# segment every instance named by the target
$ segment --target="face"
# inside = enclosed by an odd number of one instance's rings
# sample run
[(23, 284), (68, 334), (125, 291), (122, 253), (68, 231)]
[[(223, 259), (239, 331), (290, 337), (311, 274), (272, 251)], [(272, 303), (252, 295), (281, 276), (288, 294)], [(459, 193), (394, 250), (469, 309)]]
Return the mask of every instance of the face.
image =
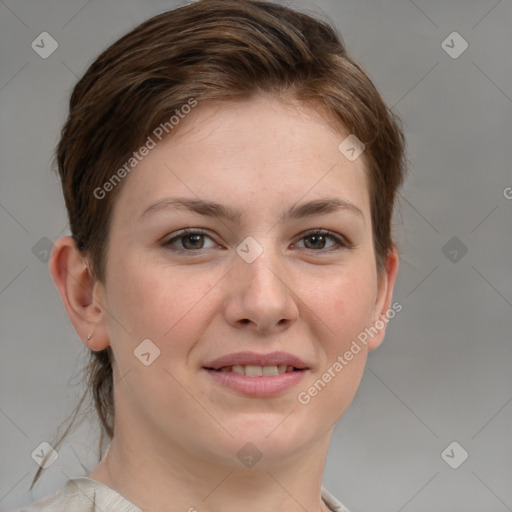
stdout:
[[(334, 129), (320, 114), (306, 105), (285, 103), (275, 97), (261, 96), (246, 102), (208, 106), (199, 104), (184, 120), (176, 133), (156, 145), (125, 179), (114, 207), (104, 285), (99, 284), (106, 314), (105, 321), (114, 356), (116, 429), (126, 429), (143, 444), (158, 441), (162, 450), (180, 451), (221, 463), (238, 464), (236, 454), (249, 441), (263, 453), (262, 465), (297, 456), (328, 433), (353, 400), (365, 365), (367, 347), (359, 342), (359, 352), (352, 343), (380, 314), (383, 300), (373, 251), (370, 203), (364, 155), (351, 162), (337, 148), (346, 135)], [(170, 202), (181, 197), (182, 204)]]

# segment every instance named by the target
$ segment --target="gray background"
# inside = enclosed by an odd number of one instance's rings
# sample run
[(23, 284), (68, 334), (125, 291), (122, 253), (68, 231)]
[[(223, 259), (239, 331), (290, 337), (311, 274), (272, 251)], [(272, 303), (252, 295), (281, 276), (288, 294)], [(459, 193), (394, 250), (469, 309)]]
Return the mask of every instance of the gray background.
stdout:
[[(365, 67), (386, 100), (402, 116), (409, 146), (410, 172), (396, 218), (396, 236), (402, 254), (395, 297), (404, 308), (390, 324), (384, 345), (372, 354), (355, 401), (335, 429), (323, 484), (353, 512), (473, 511), (498, 512), (512, 510), (512, 356), (510, 320), (512, 303), (511, 222), (512, 152), (512, 1), (319, 0), (289, 4), (333, 19), (351, 53)], [(2, 229), (0, 291), (1, 313), (1, 405), (0, 510), (12, 510), (57, 490), (69, 477), (94, 468), (96, 448), (94, 423), (85, 423), (69, 440), (31, 493), (27, 490), (37, 467), (30, 454), (43, 441), (50, 441), (58, 424), (70, 413), (81, 391), (72, 378), (81, 369), (85, 350), (69, 321), (45, 264), (32, 251), (44, 236), (52, 242), (69, 232), (58, 179), (51, 171), (51, 158), (66, 111), (70, 89), (100, 51), (138, 23), (178, 4), (170, 1), (0, 0), (0, 31), (1, 173), (0, 220)], [(60, 46), (48, 59), (42, 59), (30, 46), (42, 31), (48, 31)], [(440, 454), (454, 440), (470, 454), (458, 470), (449, 467)], [(470, 44), (458, 58), (451, 58), (441, 44), (455, 30)], [(459, 458), (461, 448), (455, 449), (451, 460)]]

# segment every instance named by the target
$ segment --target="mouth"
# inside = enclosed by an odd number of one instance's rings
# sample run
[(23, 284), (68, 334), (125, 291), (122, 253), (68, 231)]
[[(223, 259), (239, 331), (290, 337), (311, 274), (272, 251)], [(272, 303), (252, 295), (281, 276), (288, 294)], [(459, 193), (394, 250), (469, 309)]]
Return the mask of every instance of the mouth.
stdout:
[(284, 352), (275, 352), (264, 354), (246, 351), (226, 355), (209, 362), (203, 366), (204, 369), (228, 373), (233, 373), (252, 377), (271, 376), (280, 375), (289, 372), (305, 370), (309, 369), (304, 361), (292, 354)]
[(302, 360), (292, 354), (281, 352), (275, 352), (268, 354), (260, 354), (252, 352), (241, 352), (224, 356), (208, 363), (202, 367), (213, 380), (223, 388), (228, 388), (244, 395), (259, 397), (277, 395), (296, 386), (310, 369)]
[(205, 369), (224, 373), (231, 373), (253, 377), (274, 376), (297, 371), (303, 371), (307, 368), (297, 368), (292, 365), (281, 364), (277, 365), (268, 365), (264, 366), (254, 365), (240, 365), (224, 366), (218, 369), (205, 367)]

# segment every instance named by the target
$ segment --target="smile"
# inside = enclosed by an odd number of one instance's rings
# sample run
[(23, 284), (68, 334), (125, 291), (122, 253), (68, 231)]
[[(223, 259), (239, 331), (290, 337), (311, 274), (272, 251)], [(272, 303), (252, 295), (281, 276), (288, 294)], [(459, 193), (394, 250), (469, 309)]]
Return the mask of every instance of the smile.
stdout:
[(281, 364), (279, 365), (260, 366), (254, 365), (241, 365), (225, 366), (216, 371), (228, 373), (234, 373), (240, 375), (245, 375), (251, 377), (274, 376), (283, 374), (287, 372), (292, 372), (297, 369), (291, 365)]
[[(232, 368), (226, 367), (226, 369), (219, 370), (215, 370), (203, 368), (213, 383), (220, 388), (235, 391), (236, 393), (251, 397), (270, 397), (281, 394), (291, 389), (299, 384), (308, 370), (288, 369), (282, 373), (275, 373), (271, 375), (267, 375), (263, 374), (263, 368), (277, 368), (275, 367), (251, 367), (256, 369), (255, 370), (239, 367), (244, 373), (235, 373)], [(249, 374), (253, 371), (253, 375)]]

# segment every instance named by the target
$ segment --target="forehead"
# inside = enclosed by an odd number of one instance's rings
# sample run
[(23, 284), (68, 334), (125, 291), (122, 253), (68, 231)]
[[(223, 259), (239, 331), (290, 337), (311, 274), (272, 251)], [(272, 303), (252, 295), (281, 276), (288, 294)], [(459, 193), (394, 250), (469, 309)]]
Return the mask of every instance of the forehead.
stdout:
[(337, 148), (349, 133), (336, 125), (323, 113), (305, 104), (287, 101), (268, 95), (261, 95), (245, 101), (199, 105), (182, 118), (169, 137), (156, 142), (155, 146), (136, 166), (130, 173), (117, 200), (116, 210), (122, 209), (124, 214), (139, 215), (145, 206), (169, 194), (227, 203), (241, 210), (247, 209), (251, 206), (282, 209), (285, 203), (293, 204), (303, 199), (311, 200), (329, 195), (338, 195), (357, 204), (363, 211), (369, 207), (366, 170), (364, 154), (352, 162)]

